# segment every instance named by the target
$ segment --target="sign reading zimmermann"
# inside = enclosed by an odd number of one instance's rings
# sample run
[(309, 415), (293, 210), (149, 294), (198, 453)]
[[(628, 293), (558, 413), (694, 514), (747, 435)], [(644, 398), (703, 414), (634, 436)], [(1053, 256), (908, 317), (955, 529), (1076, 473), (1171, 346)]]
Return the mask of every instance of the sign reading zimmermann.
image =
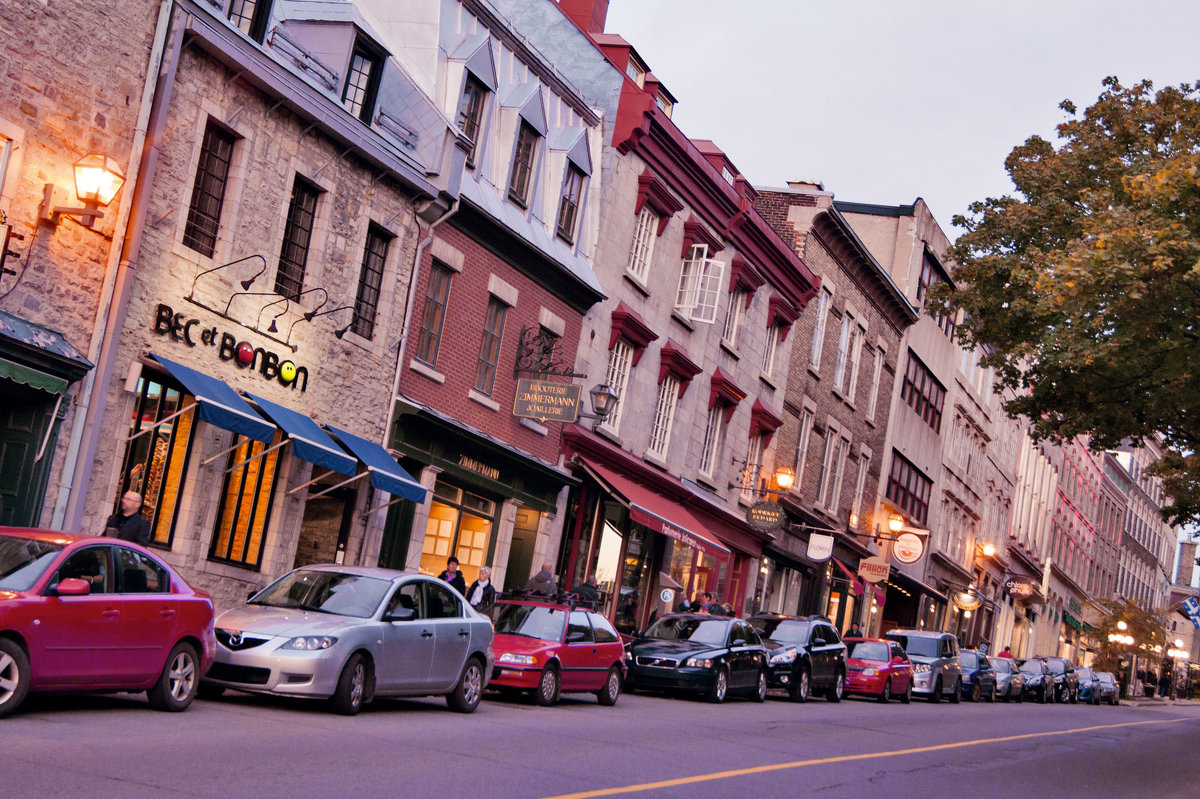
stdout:
[(579, 384), (522, 379), (518, 381), (513, 412), (515, 416), (536, 419), (543, 423), (547, 421), (574, 423), (578, 418), (578, 413), (581, 388)]

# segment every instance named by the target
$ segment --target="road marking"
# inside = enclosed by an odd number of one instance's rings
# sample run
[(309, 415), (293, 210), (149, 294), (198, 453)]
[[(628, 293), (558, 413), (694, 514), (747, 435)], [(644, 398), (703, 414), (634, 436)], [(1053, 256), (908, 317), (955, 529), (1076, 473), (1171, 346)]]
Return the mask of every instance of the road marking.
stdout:
[(753, 767), (612, 788), (557, 795), (546, 799), (589, 799), (645, 791), (783, 770), (877, 758), (892, 757), (1043, 737), (1081, 733), (1138, 726), (1176, 723), (1196, 720), (1191, 718), (1179, 718), (1163, 720), (1150, 720), (1102, 725), (1055, 731), (1041, 732), (966, 741), (898, 750), (828, 757)]

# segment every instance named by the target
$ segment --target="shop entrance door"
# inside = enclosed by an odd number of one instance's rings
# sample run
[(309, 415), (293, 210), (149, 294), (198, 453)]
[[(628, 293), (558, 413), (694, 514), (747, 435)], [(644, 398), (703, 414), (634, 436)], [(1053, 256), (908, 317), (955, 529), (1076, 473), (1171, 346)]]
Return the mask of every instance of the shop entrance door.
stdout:
[(342, 488), (321, 496), (307, 500), (298, 540), (293, 568), (320, 563), (341, 563), (345, 561), (346, 549), (353, 518), (354, 490)]
[(55, 444), (52, 436), (41, 458), (36, 458), (48, 425), (53, 423), (54, 399), (46, 393), (6, 380), (0, 380), (0, 525), (17, 526), (37, 526), (44, 498), (50, 463)]
[(526, 507), (517, 508), (508, 561), (506, 568), (504, 583), (505, 590), (522, 590), (533, 572), (533, 561), (540, 513)]

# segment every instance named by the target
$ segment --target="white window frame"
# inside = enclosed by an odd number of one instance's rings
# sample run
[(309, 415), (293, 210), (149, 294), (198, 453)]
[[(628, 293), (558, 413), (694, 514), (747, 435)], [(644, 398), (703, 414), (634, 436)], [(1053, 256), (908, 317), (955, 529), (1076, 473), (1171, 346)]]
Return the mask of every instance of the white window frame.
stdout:
[(678, 377), (668, 374), (659, 385), (656, 407), (647, 451), (660, 457), (665, 457), (668, 451), (673, 423), (679, 397), (680, 381)]
[(659, 221), (659, 217), (647, 206), (641, 210), (637, 220), (626, 271), (642, 285), (646, 285)]
[(866, 479), (871, 459), (871, 452), (865, 449), (860, 452), (858, 468), (856, 479), (855, 492), (851, 507), (850, 516), (851, 526), (858, 530), (862, 525), (862, 505)]
[(742, 476), (741, 497), (742, 501), (748, 504), (755, 500), (758, 484), (762, 474), (765, 449), (765, 434), (759, 433), (751, 438), (747, 450), (745, 469)]
[(884, 351), (877, 345), (874, 349), (874, 361), (869, 398), (865, 416), (866, 420), (873, 420), (877, 411), (878, 401), (884, 356)]
[(813, 424), (815, 420), (815, 413), (813, 409), (807, 406), (802, 408), (799, 423), (797, 447), (794, 469), (796, 476), (794, 482), (794, 490), (798, 491), (802, 483), (806, 461), (807, 450), (810, 443)]
[(855, 330), (851, 346), (850, 363), (850, 371), (846, 393), (847, 400), (852, 403), (855, 399), (859, 377), (863, 345), (867, 335), (867, 329), (860, 322)]
[(776, 324), (769, 327), (765, 344), (762, 371), (765, 375), (769, 377), (773, 376), (776, 364), (781, 336), (781, 326)]
[(720, 403), (716, 403), (709, 409), (706, 425), (698, 473), (702, 477), (712, 480), (715, 476), (716, 467), (719, 461), (719, 455), (723, 442), (727, 409)]
[(843, 313), (839, 336), (838, 346), (833, 381), (834, 391), (842, 391), (845, 380), (851, 337), (854, 321), (853, 316), (847, 308)]
[(620, 337), (610, 351), (608, 364), (606, 372), (606, 382), (617, 392), (617, 397), (614, 407), (603, 425), (614, 433), (619, 429), (621, 417), (625, 404), (625, 394), (633, 359), (634, 349), (631, 343)]
[(720, 284), (724, 274), (724, 262), (714, 260), (707, 257), (708, 249), (706, 244), (697, 244), (692, 246), (687, 257), (682, 264), (675, 306), (675, 310), (682, 316), (694, 323), (712, 324), (715, 320), (720, 294)]
[(817, 317), (814, 331), (809, 363), (812, 368), (819, 369), (823, 351), (823, 347), (828, 319), (829, 311), (832, 301), (833, 293), (826, 287), (822, 286), (818, 296), (817, 309)]
[(843, 484), (845, 465), (849, 457), (851, 443), (849, 439), (839, 433), (834, 458), (835, 473), (830, 488), (829, 496), (825, 508), (830, 514), (836, 516), (840, 499), (840, 494)]
[(746, 300), (747, 294), (745, 290), (740, 288), (734, 290), (730, 295), (729, 307), (723, 332), (722, 339), (733, 348), (738, 348), (746, 314)]

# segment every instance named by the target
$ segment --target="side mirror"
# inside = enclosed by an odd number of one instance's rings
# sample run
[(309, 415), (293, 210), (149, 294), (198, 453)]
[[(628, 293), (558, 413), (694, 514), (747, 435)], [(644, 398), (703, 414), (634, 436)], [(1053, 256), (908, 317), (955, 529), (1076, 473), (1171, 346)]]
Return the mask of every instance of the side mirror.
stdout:
[(384, 621), (391, 622), (400, 622), (413, 620), (416, 616), (415, 610), (411, 608), (398, 607), (385, 614)]
[(55, 594), (59, 596), (85, 596), (90, 594), (91, 585), (87, 580), (80, 578), (65, 578), (60, 581), (55, 590)]

